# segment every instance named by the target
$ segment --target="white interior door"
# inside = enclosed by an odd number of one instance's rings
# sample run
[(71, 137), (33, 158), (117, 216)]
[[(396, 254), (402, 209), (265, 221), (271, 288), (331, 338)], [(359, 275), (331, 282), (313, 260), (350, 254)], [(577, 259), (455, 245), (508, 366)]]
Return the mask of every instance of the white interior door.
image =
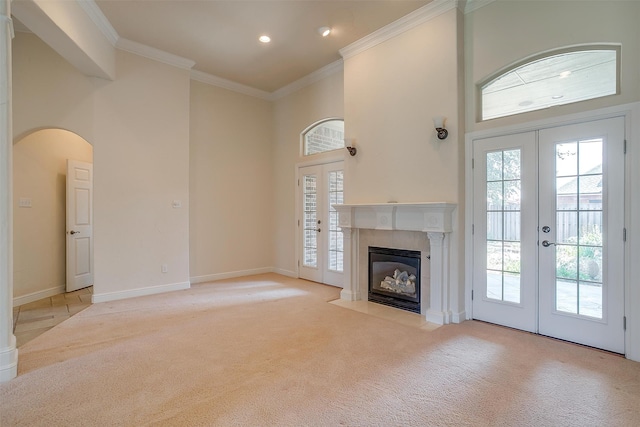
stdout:
[(92, 212), (93, 164), (72, 160), (67, 160), (66, 199), (66, 231), (67, 235), (66, 256), (66, 291), (69, 292), (93, 285), (93, 239)]
[(298, 193), (299, 206), (298, 210), (299, 258), (299, 277), (317, 282), (341, 287), (343, 283), (342, 275), (343, 267), (343, 239), (342, 232), (338, 225), (338, 215), (331, 205), (343, 203), (344, 182), (343, 177), (343, 162), (338, 162), (329, 164), (304, 167), (299, 168)]
[(539, 252), (540, 274), (540, 306), (539, 333), (624, 354), (624, 239), (624, 118), (614, 118), (575, 125), (542, 130), (539, 137), (540, 151), (540, 215)]
[(474, 141), (474, 217), (473, 318), (621, 353), (624, 353), (624, 264), (624, 118), (616, 118)]

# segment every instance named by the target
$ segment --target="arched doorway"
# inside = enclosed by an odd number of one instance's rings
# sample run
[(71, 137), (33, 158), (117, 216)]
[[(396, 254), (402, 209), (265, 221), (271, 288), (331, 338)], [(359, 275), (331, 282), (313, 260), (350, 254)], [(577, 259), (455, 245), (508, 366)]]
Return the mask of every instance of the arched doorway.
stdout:
[[(13, 305), (24, 307), (45, 305), (44, 300), (50, 297), (53, 311), (39, 319), (41, 328), (24, 328), (32, 331), (49, 327), (77, 312), (81, 306), (90, 303), (90, 292), (84, 292), (87, 296), (81, 299), (79, 295), (65, 298), (66, 270), (66, 180), (67, 160), (75, 160), (93, 164), (93, 148), (90, 143), (75, 133), (61, 129), (41, 129), (17, 139), (14, 143), (13, 154), (13, 260), (14, 272)], [(20, 322), (15, 312), (14, 321), (17, 326), (15, 331), (19, 342)]]

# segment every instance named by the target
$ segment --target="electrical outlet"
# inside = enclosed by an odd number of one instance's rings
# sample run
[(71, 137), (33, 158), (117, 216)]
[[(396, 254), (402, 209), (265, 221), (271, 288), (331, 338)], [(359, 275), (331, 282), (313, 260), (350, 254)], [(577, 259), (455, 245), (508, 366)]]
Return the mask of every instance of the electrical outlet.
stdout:
[(161, 272), (163, 273), (167, 273), (168, 271), (168, 265), (166, 264), (162, 264), (161, 267)]
[(21, 197), (19, 200), (19, 207), (24, 208), (30, 208), (32, 207), (32, 203), (31, 198), (27, 198)]

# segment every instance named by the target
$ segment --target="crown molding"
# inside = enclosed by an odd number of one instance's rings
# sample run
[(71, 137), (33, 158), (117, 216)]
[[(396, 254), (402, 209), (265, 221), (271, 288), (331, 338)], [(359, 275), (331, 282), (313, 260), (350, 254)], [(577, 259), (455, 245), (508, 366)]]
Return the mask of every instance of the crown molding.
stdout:
[(271, 93), (257, 89), (229, 80), (197, 70), (191, 70), (191, 79), (194, 80), (236, 92), (250, 96), (270, 101)]
[(84, 11), (112, 45), (115, 47), (120, 37), (94, 0), (76, 0), (77, 3)]
[(149, 46), (120, 37), (116, 43), (115, 47), (119, 49), (170, 65), (180, 68), (190, 70), (195, 65), (195, 61), (175, 55), (166, 52)]
[(343, 71), (344, 67), (344, 63), (342, 59), (340, 59), (321, 68), (294, 82), (271, 93), (269, 98), (273, 101), (282, 98), (316, 82), (321, 80), (334, 74)]
[(420, 25), (458, 7), (458, 1), (454, 0), (435, 0), (430, 3), (399, 19), (351, 44), (339, 50), (343, 58), (347, 59), (365, 51)]
[(343, 70), (343, 60), (340, 59), (296, 81), (273, 92), (269, 92), (261, 90), (197, 70), (191, 70), (191, 79), (204, 83), (250, 96), (270, 101), (274, 101), (289, 95), (305, 87)]

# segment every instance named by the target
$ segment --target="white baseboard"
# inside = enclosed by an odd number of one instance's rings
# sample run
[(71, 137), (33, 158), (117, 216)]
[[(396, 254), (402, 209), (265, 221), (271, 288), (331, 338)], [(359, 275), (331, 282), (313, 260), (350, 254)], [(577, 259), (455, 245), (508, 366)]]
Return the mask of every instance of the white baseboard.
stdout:
[(190, 282), (181, 282), (179, 283), (169, 284), (128, 290), (95, 294), (92, 295), (92, 303), (99, 303), (130, 298), (150, 295), (180, 290), (189, 289), (190, 287)]
[(253, 269), (214, 274), (191, 277), (190, 280), (192, 284), (201, 283), (226, 279), (248, 276), (260, 274), (271, 273), (276, 273), (286, 275), (278, 271), (272, 267), (264, 267), (266, 268)]
[(10, 346), (6, 348), (0, 349), (0, 383), (8, 382), (17, 376), (18, 355), (18, 351), (19, 351), (16, 347), (16, 341), (14, 336), (12, 335)]
[(451, 319), (452, 319), (452, 323), (459, 324), (457, 323), (461, 323), (466, 320), (467, 320), (467, 316), (465, 311), (464, 311), (457, 313), (453, 313)]
[(25, 295), (13, 298), (13, 307), (22, 305), (59, 294), (64, 293), (66, 290), (64, 285), (56, 287), (50, 288)]

